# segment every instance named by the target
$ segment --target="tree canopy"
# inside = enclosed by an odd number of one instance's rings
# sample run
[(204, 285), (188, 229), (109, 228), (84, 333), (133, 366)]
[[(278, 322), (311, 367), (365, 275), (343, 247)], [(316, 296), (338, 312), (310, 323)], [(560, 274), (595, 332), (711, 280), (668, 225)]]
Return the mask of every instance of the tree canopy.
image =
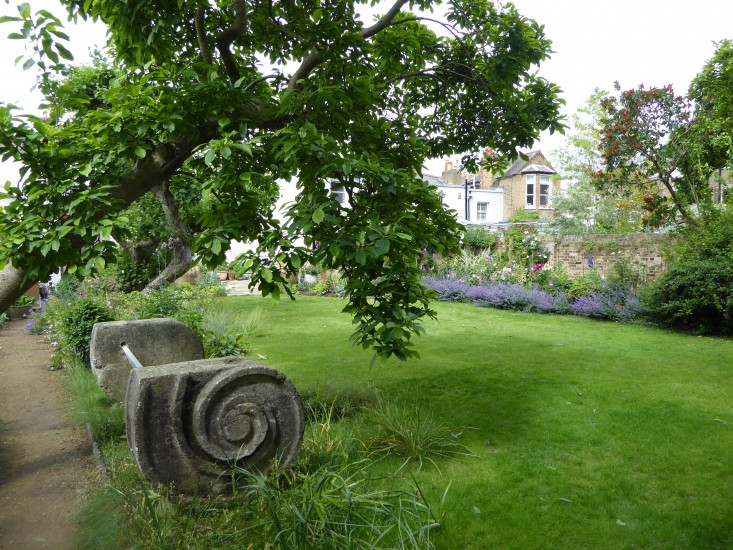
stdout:
[[(114, 259), (114, 241), (129, 233), (124, 210), (150, 190), (178, 185), (184, 177), (200, 194), (200, 210), (191, 244), (193, 259), (212, 266), (222, 261), (232, 239), (257, 241), (261, 248), (241, 263), (265, 295), (288, 291), (287, 277), (307, 261), (343, 271), (347, 279), (347, 311), (355, 316), (354, 342), (403, 359), (413, 354), (409, 337), (420, 330), (419, 318), (433, 314), (416, 259), (421, 250), (444, 252), (455, 248), (459, 234), (453, 215), (443, 209), (439, 196), (420, 177), (425, 159), (490, 148), (507, 158), (514, 157), (517, 148), (530, 146), (542, 130), (560, 131), (558, 87), (537, 75), (536, 67), (549, 56), (551, 44), (541, 25), (520, 15), (511, 3), (503, 6), (484, 0), (452, 0), (445, 5), (445, 17), (423, 14), (438, 2), (397, 0), (377, 8), (381, 14), (371, 18), (361, 14), (371, 2), (348, 0), (61, 0), (71, 18), (93, 18), (108, 26), (110, 71), (104, 86), (71, 86), (66, 35), (57, 16), (22, 3), (16, 15), (0, 20), (15, 27), (10, 37), (28, 41), (31, 54), (20, 62), (25, 69), (37, 68), (47, 116), (25, 115), (9, 104), (0, 104), (0, 158), (21, 163), (21, 182), (4, 187), (7, 204), (0, 214), (0, 311), (33, 282), (62, 267), (85, 277)], [(297, 180), (298, 194), (283, 223), (274, 218), (271, 206), (280, 181)], [(327, 180), (343, 185), (349, 205), (341, 205), (327, 191)]]

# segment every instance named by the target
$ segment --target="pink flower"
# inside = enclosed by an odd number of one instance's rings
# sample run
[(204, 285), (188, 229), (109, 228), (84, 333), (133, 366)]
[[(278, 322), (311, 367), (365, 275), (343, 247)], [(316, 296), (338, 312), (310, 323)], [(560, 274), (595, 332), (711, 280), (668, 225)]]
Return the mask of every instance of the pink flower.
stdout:
[(543, 264), (541, 263), (539, 263), (532, 267), (532, 273), (535, 273), (543, 268)]

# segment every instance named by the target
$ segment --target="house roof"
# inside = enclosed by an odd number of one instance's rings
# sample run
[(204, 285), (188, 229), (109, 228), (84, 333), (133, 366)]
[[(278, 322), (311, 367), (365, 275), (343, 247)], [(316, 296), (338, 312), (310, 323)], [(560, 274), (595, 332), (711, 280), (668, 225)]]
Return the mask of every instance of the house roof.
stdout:
[(529, 174), (533, 173), (548, 174), (555, 174), (556, 172), (554, 169), (546, 165), (530, 164), (520, 171), (521, 174)]
[[(508, 168), (500, 179), (508, 178), (521, 173), (546, 173), (553, 174), (557, 172), (549, 165), (532, 164), (532, 162), (538, 155), (543, 156), (540, 150), (526, 152), (525, 154), (529, 160), (524, 160), (520, 157)], [(536, 167), (536, 170), (530, 170), (529, 167)]]

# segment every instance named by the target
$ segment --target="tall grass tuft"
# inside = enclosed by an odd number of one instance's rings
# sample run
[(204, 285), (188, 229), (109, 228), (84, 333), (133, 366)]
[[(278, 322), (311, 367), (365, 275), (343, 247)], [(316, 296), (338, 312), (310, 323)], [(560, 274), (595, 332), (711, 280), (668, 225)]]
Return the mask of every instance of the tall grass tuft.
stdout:
[(298, 549), (340, 550), (349, 548), (368, 549), (386, 548), (395, 549), (434, 549), (431, 533), (440, 526), (431, 508), (416, 485), (405, 483), (403, 489), (383, 488), (383, 480), (370, 477), (366, 472), (372, 461), (346, 463), (339, 468), (324, 467), (312, 472), (295, 472), (294, 476), (264, 476), (247, 472), (248, 482), (240, 488), (248, 497), (251, 505), (263, 511), (265, 515), (261, 522), (252, 525), (251, 530), (260, 530), (260, 536), (270, 544), (267, 548), (287, 550)]
[(73, 397), (71, 408), (73, 416), (79, 421), (90, 425), (94, 434), (99, 438), (108, 438), (113, 439), (124, 435), (124, 408), (115, 404), (104, 392), (88, 368), (77, 358), (66, 358), (67, 375), (66, 382)]
[(458, 441), (463, 430), (454, 430), (441, 421), (431, 409), (423, 409), (418, 405), (408, 406), (396, 401), (387, 401), (381, 398), (374, 406), (367, 408), (367, 418), (376, 431), (366, 443), (371, 455), (392, 455), (405, 458), (404, 466), (410, 462), (417, 462), (418, 470), (422, 468), (424, 461), (428, 461), (437, 468), (434, 458), (452, 458), (471, 455), (470, 450)]

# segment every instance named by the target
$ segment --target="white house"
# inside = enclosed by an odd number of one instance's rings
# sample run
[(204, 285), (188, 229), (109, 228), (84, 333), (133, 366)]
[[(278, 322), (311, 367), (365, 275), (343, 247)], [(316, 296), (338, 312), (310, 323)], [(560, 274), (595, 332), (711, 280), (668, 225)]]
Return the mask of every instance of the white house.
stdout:
[(426, 175), (422, 178), (436, 186), (443, 199), (445, 207), (456, 212), (456, 218), (459, 223), (466, 225), (484, 225), (497, 223), (502, 220), (503, 208), (503, 188), (482, 189), (478, 188), (478, 183), (466, 181), (463, 185), (452, 185), (435, 176)]

